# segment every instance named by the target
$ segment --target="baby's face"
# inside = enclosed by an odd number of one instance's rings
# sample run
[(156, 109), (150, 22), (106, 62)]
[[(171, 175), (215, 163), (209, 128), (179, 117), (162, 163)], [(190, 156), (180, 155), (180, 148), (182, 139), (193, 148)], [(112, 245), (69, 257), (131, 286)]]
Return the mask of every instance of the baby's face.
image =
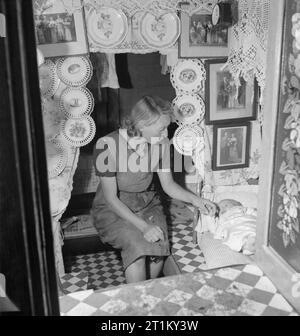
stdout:
[(224, 214), (226, 212), (230, 209), (236, 206), (241, 206), (243, 205), (239, 202), (231, 199), (227, 199), (219, 202), (220, 215)]

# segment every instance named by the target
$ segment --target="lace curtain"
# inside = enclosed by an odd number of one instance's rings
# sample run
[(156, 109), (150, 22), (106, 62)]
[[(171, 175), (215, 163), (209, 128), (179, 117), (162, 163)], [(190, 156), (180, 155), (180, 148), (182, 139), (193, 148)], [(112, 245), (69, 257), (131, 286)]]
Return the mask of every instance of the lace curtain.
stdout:
[[(183, 11), (181, 4), (187, 2), (180, 0), (81, 0), (60, 0), (66, 9), (70, 14), (82, 9), (82, 7), (89, 8), (113, 7), (122, 10), (128, 17), (132, 17), (138, 12), (148, 12), (154, 15), (159, 15), (163, 12), (176, 11)], [(202, 9), (211, 10), (218, 0), (188, 0), (189, 5), (183, 10), (190, 15), (195, 11), (202, 10)], [(51, 6), (51, 3), (56, 0), (47, 0), (49, 1), (42, 0), (43, 4), (43, 7)], [(45, 2), (47, 3), (45, 6)]]
[[(232, 74), (238, 86), (240, 75), (248, 82), (256, 78), (262, 92), (262, 97), (264, 92), (266, 77), (267, 48), (270, 10), (270, 0), (239, 0), (238, 4), (239, 14), (239, 19), (237, 24), (232, 29), (232, 34), (229, 48), (230, 50), (227, 64), (227, 68)], [(263, 101), (261, 100), (262, 107), (259, 114), (259, 119), (262, 124), (263, 120)]]

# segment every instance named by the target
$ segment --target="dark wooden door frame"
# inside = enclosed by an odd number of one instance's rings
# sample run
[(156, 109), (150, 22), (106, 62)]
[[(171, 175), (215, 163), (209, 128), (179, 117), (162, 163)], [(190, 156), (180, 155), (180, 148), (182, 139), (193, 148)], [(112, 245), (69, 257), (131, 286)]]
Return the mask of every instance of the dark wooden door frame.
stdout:
[[(58, 293), (56, 279), (55, 261), (53, 244), (52, 227), (49, 205), (48, 182), (41, 104), (36, 53), (35, 34), (32, 4), (32, 0), (0, 0), (0, 11), (5, 14), (7, 26), (7, 37), (2, 39), (2, 47), (5, 51), (5, 64), (0, 65), (6, 67), (5, 78), (0, 78), (1, 81), (6, 80), (8, 90), (7, 105), (10, 117), (12, 133), (11, 154), (15, 159), (15, 165), (18, 189), (14, 191), (15, 196), (20, 205), (20, 209), (14, 209), (20, 213), (19, 228), (22, 239), (17, 251), (10, 252), (20, 254), (25, 262), (22, 266), (26, 275), (26, 285), (19, 283), (27, 293), (23, 296), (28, 299), (19, 301), (14, 296), (13, 288), (9, 289), (7, 294), (16, 304), (22, 315), (59, 315)], [(7, 232), (6, 228), (14, 223), (5, 222), (10, 215), (6, 213), (4, 218), (1, 214), (0, 228), (2, 232)], [(0, 273), (1, 271), (1, 255), (0, 258)]]

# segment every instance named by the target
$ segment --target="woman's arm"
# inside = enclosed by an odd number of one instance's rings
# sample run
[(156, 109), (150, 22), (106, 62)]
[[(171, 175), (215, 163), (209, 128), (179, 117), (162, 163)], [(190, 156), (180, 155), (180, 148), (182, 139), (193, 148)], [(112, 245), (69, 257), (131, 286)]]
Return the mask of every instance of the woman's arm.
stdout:
[(190, 203), (196, 207), (198, 207), (202, 213), (207, 214), (214, 216), (217, 211), (217, 206), (212, 202), (208, 200), (199, 197), (193, 193), (183, 188), (174, 181), (173, 177), (171, 172), (158, 172), (159, 179), (164, 192), (168, 194), (172, 198), (185, 202)]
[(164, 239), (163, 233), (160, 228), (156, 226), (150, 225), (143, 219), (134, 214), (117, 196), (117, 183), (115, 177), (100, 177), (100, 183), (101, 183), (105, 200), (112, 210), (112, 211), (125, 220), (131, 223), (141, 231), (144, 235), (147, 240), (151, 242), (154, 242), (160, 239)]

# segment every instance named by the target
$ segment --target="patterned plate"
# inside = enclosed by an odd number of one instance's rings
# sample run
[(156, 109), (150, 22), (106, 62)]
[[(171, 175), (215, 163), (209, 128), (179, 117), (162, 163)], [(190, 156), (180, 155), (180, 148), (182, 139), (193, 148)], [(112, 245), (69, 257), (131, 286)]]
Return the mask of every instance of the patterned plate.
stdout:
[(95, 123), (92, 118), (88, 116), (80, 119), (69, 119), (64, 121), (62, 125), (62, 134), (64, 138), (70, 146), (80, 147), (84, 146), (91, 142), (95, 135), (96, 129)]
[(196, 123), (198, 123), (203, 120), (205, 112), (205, 105), (202, 99), (199, 95), (193, 94), (185, 94), (177, 96), (173, 101), (174, 116), (176, 123), (180, 124), (186, 124), (190, 125)]
[(55, 216), (61, 213), (62, 213), (67, 206), (71, 196), (71, 192), (67, 185), (66, 181), (62, 178), (59, 177), (55, 179), (51, 179), (49, 182), (49, 190), (50, 198), (51, 212), (52, 216)]
[(180, 59), (177, 63), (172, 69), (171, 74), (171, 82), (173, 86), (177, 92), (188, 93), (198, 93), (204, 89), (204, 84), (206, 77), (206, 73), (204, 65), (200, 60), (196, 59)]
[(38, 69), (39, 73), (39, 78), (41, 94), (46, 97), (50, 97), (54, 95), (59, 86), (60, 82), (59, 78), (57, 77), (55, 64), (50, 60), (46, 60), (43, 64), (40, 65)]
[(58, 77), (60, 78), (62, 82), (69, 86), (76, 87), (83, 86), (87, 84), (90, 80), (92, 76), (92, 66), (89, 58), (82, 56), (76, 57), (61, 58), (57, 61), (56, 65)]
[(179, 153), (186, 156), (192, 156), (195, 149), (199, 146), (204, 146), (203, 129), (198, 126), (183, 125), (177, 129), (174, 135), (173, 142), (174, 146)]
[(86, 88), (81, 87), (79, 88), (66, 88), (62, 93), (60, 99), (60, 110), (69, 118), (81, 118), (85, 116), (90, 115), (93, 110), (94, 106), (94, 99), (92, 93)]
[(171, 46), (175, 44), (180, 35), (181, 28), (180, 27), (180, 20), (176, 14), (177, 13), (168, 13), (157, 17), (150, 13), (145, 13), (140, 21), (139, 28), (139, 33), (143, 42), (151, 48), (166, 48)]
[(111, 48), (119, 44), (126, 38), (128, 31), (128, 24), (126, 15), (119, 9), (112, 8), (108, 7), (103, 7), (98, 10), (93, 9), (88, 13), (87, 18), (87, 28), (88, 34), (92, 42), (101, 47), (106, 48)]
[(68, 156), (67, 155), (67, 151), (66, 151), (61, 143), (55, 140), (46, 141), (47, 166), (48, 170), (48, 175), (49, 179), (56, 177), (61, 174), (61, 173), (64, 169), (67, 163)]

